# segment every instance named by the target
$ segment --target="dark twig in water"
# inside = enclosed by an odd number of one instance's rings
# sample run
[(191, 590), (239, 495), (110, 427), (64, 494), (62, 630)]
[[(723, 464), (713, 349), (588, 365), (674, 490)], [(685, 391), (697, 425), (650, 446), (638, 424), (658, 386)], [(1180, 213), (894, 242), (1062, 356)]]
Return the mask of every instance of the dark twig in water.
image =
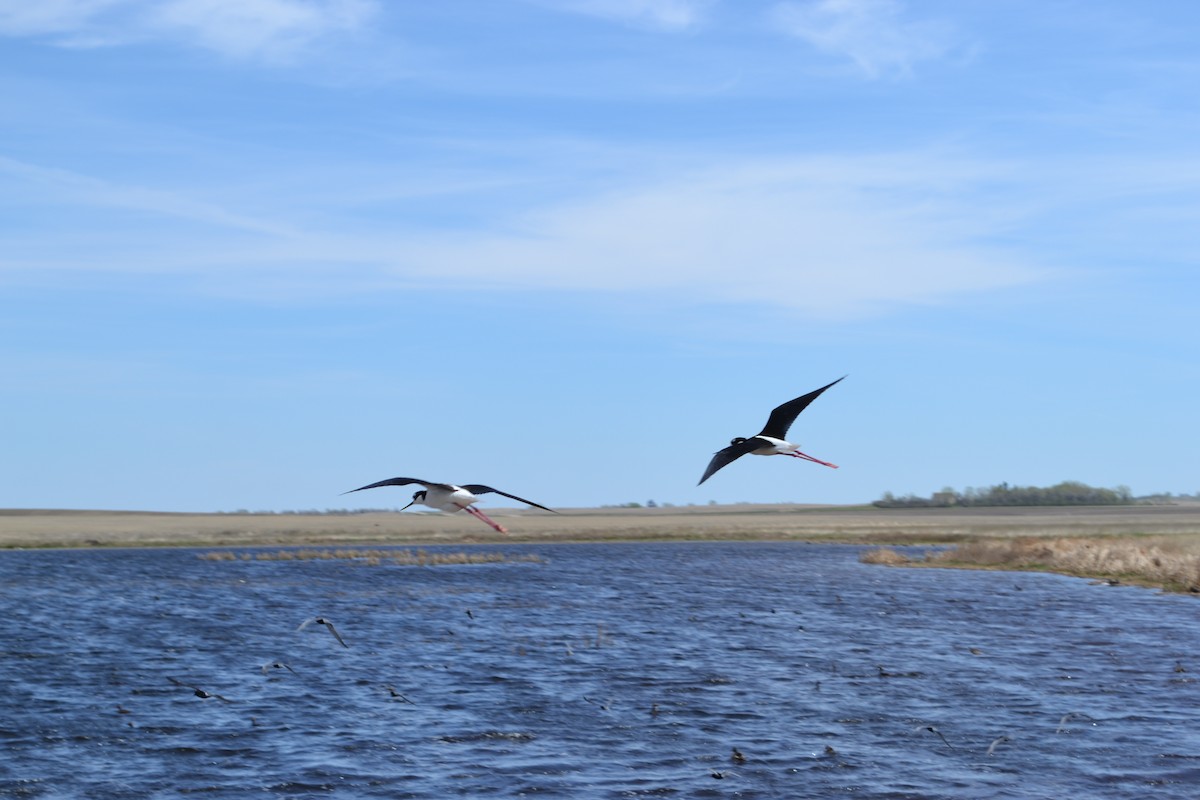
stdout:
[(595, 700), (584, 695), (583, 699), (588, 703), (599, 706), (602, 710), (607, 711), (611, 710), (612, 699), (602, 702)]

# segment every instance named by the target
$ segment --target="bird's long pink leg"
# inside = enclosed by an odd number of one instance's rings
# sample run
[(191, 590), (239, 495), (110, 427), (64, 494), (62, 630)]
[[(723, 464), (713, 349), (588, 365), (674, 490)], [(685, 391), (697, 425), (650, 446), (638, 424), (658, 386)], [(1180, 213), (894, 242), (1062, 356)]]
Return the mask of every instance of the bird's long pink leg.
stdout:
[(795, 451), (786, 454), (791, 456), (807, 460), (832, 468), (837, 469), (838, 465), (821, 460), (799, 451)]
[(506, 529), (485, 515), (484, 513), (473, 506), (468, 505), (463, 507), (463, 509), (474, 516), (487, 524), (500, 533), (507, 533)]

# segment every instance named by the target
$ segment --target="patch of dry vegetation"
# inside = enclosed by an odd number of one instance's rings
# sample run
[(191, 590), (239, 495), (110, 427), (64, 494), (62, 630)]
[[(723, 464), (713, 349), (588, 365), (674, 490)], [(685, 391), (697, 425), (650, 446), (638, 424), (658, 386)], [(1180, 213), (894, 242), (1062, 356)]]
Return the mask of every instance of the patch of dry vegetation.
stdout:
[(459, 565), (510, 562), (541, 562), (541, 558), (535, 554), (508, 555), (500, 552), (430, 552), (423, 549), (411, 550), (357, 549), (299, 549), (253, 552), (212, 551), (197, 555), (201, 559), (215, 561), (281, 561), (344, 560), (369, 566), (391, 565), (396, 566), (422, 566)]
[(1063, 537), (1059, 538), (1021, 537), (964, 542), (948, 549), (927, 553), (924, 560), (916, 561), (890, 548), (881, 548), (864, 552), (859, 559), (865, 563), (899, 566), (925, 566), (1042, 571), (1157, 587), (1167, 591), (1200, 593), (1200, 538), (1193, 536), (1108, 538)]
[(880, 547), (871, 550), (865, 551), (860, 555), (859, 560), (863, 563), (884, 565), (891, 566), (912, 566), (913, 560), (907, 556), (898, 552), (892, 548), (888, 547)]

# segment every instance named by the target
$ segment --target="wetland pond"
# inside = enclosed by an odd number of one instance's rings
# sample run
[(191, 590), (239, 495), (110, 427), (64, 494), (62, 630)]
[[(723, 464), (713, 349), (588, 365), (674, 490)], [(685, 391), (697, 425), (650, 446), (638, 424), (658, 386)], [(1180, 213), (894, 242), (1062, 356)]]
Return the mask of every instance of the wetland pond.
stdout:
[[(1200, 795), (1200, 607), (1198, 599), (1047, 574), (889, 568), (858, 563), (859, 547), (794, 543), (700, 542), (458, 546), (425, 550), (503, 554), (506, 561), (414, 567), (359, 559), (258, 559), (279, 548), (233, 550), (231, 560), (204, 558), (215, 549), (0, 551), (0, 600), (6, 624), (0, 647), (0, 796), (37, 798), (294, 797), (381, 798), (524, 797), (557, 798), (1194, 798)], [(299, 625), (314, 616), (333, 622), (346, 647), (322, 624)]]

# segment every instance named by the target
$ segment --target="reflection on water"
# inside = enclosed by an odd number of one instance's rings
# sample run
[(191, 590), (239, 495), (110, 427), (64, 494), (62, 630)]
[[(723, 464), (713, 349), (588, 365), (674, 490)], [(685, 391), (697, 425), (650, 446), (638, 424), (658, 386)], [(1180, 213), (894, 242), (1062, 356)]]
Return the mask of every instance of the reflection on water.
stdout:
[[(431, 567), (371, 566), (343, 561), (211, 561), (190, 550), (0, 552), (0, 599), (7, 624), (0, 645), (0, 796), (148, 798), (196, 792), (212, 798), (244, 798), (252, 793), (353, 798), (541, 797), (942, 798), (1195, 798), (1200, 784), (1198, 601), (1050, 575), (891, 569), (857, 563), (857, 548), (789, 542), (495, 546), (506, 553), (540, 555), (541, 561)], [(335, 624), (346, 648), (322, 624), (297, 625), (319, 615)]]

